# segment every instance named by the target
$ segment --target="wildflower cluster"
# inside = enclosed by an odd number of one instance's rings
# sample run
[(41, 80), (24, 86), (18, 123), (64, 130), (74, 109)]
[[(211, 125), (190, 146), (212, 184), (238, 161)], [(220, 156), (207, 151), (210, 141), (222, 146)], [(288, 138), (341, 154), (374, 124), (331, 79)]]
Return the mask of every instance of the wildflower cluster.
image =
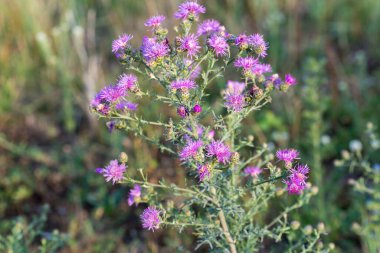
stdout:
[[(144, 203), (149, 205), (141, 215), (143, 228), (154, 231), (163, 226), (194, 227), (199, 238), (200, 244), (207, 242), (212, 247), (227, 249), (231, 252), (246, 252), (253, 247), (259, 248), (258, 242), (265, 237), (273, 238), (288, 233), (283, 227), (284, 219), (288, 211), (296, 208), (307, 202), (310, 195), (307, 180), (309, 169), (306, 165), (294, 164), (295, 159), (299, 159), (299, 152), (293, 149), (281, 150), (276, 153), (278, 160), (285, 162), (285, 166), (279, 165), (266, 147), (259, 148), (252, 139), (239, 136), (239, 128), (245, 118), (271, 101), (271, 93), (276, 92), (285, 92), (296, 83), (296, 79), (287, 73), (282, 80), (279, 74), (273, 73), (270, 65), (264, 62), (269, 47), (262, 34), (232, 34), (217, 20), (209, 19), (199, 22), (201, 14), (206, 13), (206, 8), (198, 2), (189, 1), (180, 5), (174, 17), (179, 20), (174, 41), (170, 41), (167, 35), (169, 31), (164, 25), (165, 16), (155, 16), (148, 19), (144, 25), (149, 28), (150, 35), (143, 37), (140, 47), (132, 47), (132, 35), (122, 35), (112, 43), (112, 51), (120, 62), (129, 70), (146, 77), (162, 87), (164, 92), (160, 94), (153, 92), (150, 85), (139, 86), (135, 74), (123, 74), (115, 84), (103, 88), (95, 97), (91, 103), (92, 111), (102, 118), (106, 118), (120, 129), (132, 132), (158, 147), (181, 162), (189, 177), (188, 185), (183, 187), (162, 182), (158, 184), (149, 182), (146, 175), (141, 170), (141, 180), (127, 176), (125, 161), (112, 160), (108, 166), (96, 170), (107, 180), (116, 183), (125, 183), (132, 186), (128, 200), (129, 205)], [(268, 226), (259, 228), (253, 219), (258, 212), (262, 212), (269, 199), (284, 188), (291, 194), (302, 194), (294, 208), (287, 209)], [(168, 106), (174, 118), (158, 121), (147, 119), (136, 115), (137, 104), (132, 102), (132, 98), (137, 99), (148, 97), (150, 102)], [(216, 78), (222, 77), (224, 72), (229, 66), (241, 73), (241, 79), (226, 81), (226, 89), (222, 91), (224, 111), (208, 104), (207, 95), (211, 92), (216, 93), (214, 87), (210, 88)], [(182, 206), (174, 207), (152, 196), (152, 192), (165, 189), (186, 199)], [(166, 138), (164, 143), (161, 138), (153, 139), (144, 132), (147, 125), (154, 127), (162, 127)], [(192, 210), (197, 206), (204, 207), (202, 211), (182, 213), (183, 209)], [(282, 179), (285, 185), (277, 184)]]

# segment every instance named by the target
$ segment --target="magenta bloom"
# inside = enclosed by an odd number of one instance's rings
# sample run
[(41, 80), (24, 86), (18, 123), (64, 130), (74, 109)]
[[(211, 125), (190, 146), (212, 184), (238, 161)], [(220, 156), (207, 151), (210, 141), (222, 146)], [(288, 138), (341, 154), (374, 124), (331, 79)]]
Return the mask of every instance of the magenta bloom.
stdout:
[(251, 68), (251, 72), (256, 75), (261, 75), (265, 73), (272, 72), (272, 68), (270, 64), (261, 64), (259, 63), (255, 65)]
[(259, 174), (260, 175), (262, 173), (262, 169), (258, 167), (252, 166), (254, 167), (248, 167), (244, 170), (244, 174), (249, 175), (255, 178), (257, 178)]
[(187, 19), (191, 18), (198, 19), (199, 14), (204, 13), (206, 12), (206, 8), (196, 2), (188, 1), (189, 2), (182, 3), (179, 7), (178, 11), (174, 15), (176, 19)]
[(227, 42), (225, 38), (221, 36), (214, 34), (214, 36), (213, 34), (209, 40), (208, 38), (208, 43), (210, 47), (214, 50), (216, 55), (218, 56), (222, 55), (226, 55), (228, 52), (229, 47)]
[(145, 230), (146, 229), (154, 231), (156, 229), (158, 229), (161, 222), (160, 215), (160, 211), (155, 207), (147, 207), (140, 216), (140, 218), (142, 222), (142, 226)]
[(152, 27), (154, 29), (160, 26), (162, 23), (166, 18), (166, 17), (162, 15), (157, 15), (159, 16), (153, 16), (147, 20), (145, 20), (147, 21), (143, 24), (148, 27)]
[(245, 70), (249, 70), (253, 68), (257, 63), (258, 65), (258, 60), (253, 57), (240, 57), (234, 62), (234, 66), (239, 68), (243, 68)]
[(177, 113), (180, 117), (185, 118), (188, 114), (188, 113), (187, 109), (183, 106), (182, 105), (177, 108)]
[(185, 90), (194, 89), (196, 86), (196, 84), (194, 80), (182, 79), (184, 80), (178, 80), (174, 81), (170, 84), (170, 88), (174, 90), (181, 89), (181, 90)]
[(262, 34), (253, 34), (248, 37), (248, 42), (250, 46), (252, 46), (255, 52), (258, 56), (263, 58), (264, 57), (267, 55), (267, 51), (268, 45), (265, 41)]
[(128, 110), (133, 111), (137, 110), (138, 105), (134, 103), (127, 101), (123, 101), (115, 105), (116, 110), (123, 111)]
[(276, 153), (276, 157), (280, 160), (284, 161), (286, 163), (292, 163), (293, 160), (298, 159), (299, 159), (299, 152), (297, 150), (293, 149), (286, 149), (282, 150), (278, 150)]
[(121, 87), (125, 90), (132, 90), (136, 87), (137, 81), (137, 77), (135, 75), (131, 74), (122, 74), (119, 78), (117, 85), (117, 86)]
[(207, 164), (205, 165), (198, 165), (197, 172), (198, 173), (199, 181), (203, 181), (205, 178), (210, 176), (209, 166)]
[(221, 29), (221, 25), (220, 25), (219, 21), (212, 19), (208, 19), (204, 21), (198, 26), (197, 34), (198, 36), (203, 35), (210, 35), (214, 33), (218, 33)]
[(133, 38), (133, 36), (128, 34), (121, 34), (117, 39), (112, 42), (112, 51), (118, 58), (122, 56), (124, 54), (124, 50), (129, 46), (128, 42)]
[(169, 51), (169, 47), (167, 43), (163, 42), (158, 42), (156, 38), (152, 38), (144, 37), (142, 42), (141, 51), (144, 58), (149, 64), (153, 61), (157, 60), (157, 59), (168, 55)]
[(181, 51), (187, 52), (188, 57), (192, 57), (196, 55), (199, 51), (201, 47), (199, 46), (198, 39), (194, 34), (191, 34), (183, 38), (179, 38), (180, 47), (179, 45), (179, 47)]
[(207, 156), (211, 157), (213, 156), (217, 158), (218, 162), (222, 163), (225, 165), (230, 159), (232, 154), (229, 147), (226, 145), (221, 141), (212, 141), (207, 147)]
[(246, 86), (245, 83), (238, 82), (232, 81), (228, 81), (227, 85), (227, 89), (226, 89), (224, 98), (226, 102), (225, 101), (225, 105), (228, 109), (233, 111), (238, 112), (242, 110), (245, 104), (245, 98), (243, 92)]
[(202, 147), (203, 143), (201, 140), (194, 141), (190, 140), (189, 139), (187, 143), (184, 147), (180, 153), (179, 156), (182, 161), (185, 161), (191, 158), (194, 158)]
[(236, 46), (243, 48), (241, 47), (247, 47), (249, 44), (249, 39), (247, 35), (246, 34), (242, 34), (237, 36), (236, 35), (235, 42), (234, 40)]
[(285, 77), (285, 84), (289, 85), (290, 86), (296, 85), (297, 83), (296, 77), (295, 79), (291, 74), (286, 74)]
[(128, 199), (128, 205), (131, 206), (134, 204), (137, 206), (138, 205), (138, 201), (141, 197), (141, 186), (137, 184), (135, 184), (133, 188), (130, 191)]
[(102, 102), (111, 103), (115, 102), (120, 98), (126, 95), (126, 91), (123, 88), (116, 85), (109, 85), (105, 87), (96, 95), (95, 100)]
[(308, 178), (307, 174), (309, 173), (309, 169), (307, 165), (297, 165), (296, 167), (290, 170), (291, 173), (283, 182), (287, 184), (287, 190), (289, 194), (299, 194), (305, 189), (306, 185), (306, 179)]
[(116, 159), (110, 161), (109, 165), (102, 169), (101, 170), (97, 169), (97, 172), (102, 174), (107, 182), (112, 181), (113, 183), (114, 184), (121, 181), (122, 180), (124, 176), (123, 176), (127, 168), (127, 166), (123, 164), (119, 164), (117, 160)]
[(197, 114), (201, 112), (202, 112), (202, 107), (198, 104), (196, 104), (193, 108), (193, 112)]

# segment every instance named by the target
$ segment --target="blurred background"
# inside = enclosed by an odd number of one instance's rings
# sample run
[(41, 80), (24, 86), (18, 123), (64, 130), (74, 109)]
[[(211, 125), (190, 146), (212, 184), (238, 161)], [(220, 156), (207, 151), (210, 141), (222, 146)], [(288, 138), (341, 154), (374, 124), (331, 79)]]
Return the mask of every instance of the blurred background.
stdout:
[[(180, 1), (174, 0), (70, 0), (64, 1), (42, 0), (0, 0), (0, 233), (13, 248), (13, 252), (31, 252), (38, 249), (41, 237), (48, 238), (41, 242), (47, 248), (58, 248), (61, 252), (192, 252), (194, 241), (187, 232), (179, 236), (175, 230), (160, 231), (152, 233), (142, 231), (137, 217), (143, 207), (131, 208), (127, 205), (128, 188), (106, 184), (103, 179), (94, 173), (94, 168), (100, 167), (123, 151), (128, 154), (130, 168), (146, 167), (154, 180), (164, 176), (175, 182), (182, 182), (184, 173), (174, 169), (178, 164), (138, 139), (119, 132), (109, 133), (104, 123), (91, 115), (88, 108), (89, 101), (100, 88), (116, 79), (124, 71), (111, 53), (111, 41), (123, 32), (134, 34), (135, 47), (146, 32), (143, 22), (150, 16), (158, 14), (168, 15), (167, 27), (175, 26), (176, 21), (171, 17)], [(354, 231), (353, 225), (360, 223), (361, 209), (367, 201), (355, 195), (347, 183), (352, 176), (344, 169), (335, 166), (334, 162), (353, 140), (361, 139), (369, 121), (375, 126), (380, 125), (380, 78), (380, 0), (209, 0), (201, 2), (208, 8), (204, 18), (210, 17), (220, 20), (231, 33), (263, 33), (270, 46), (267, 60), (278, 73), (292, 72), (300, 82), (294, 90), (283, 96), (276, 96), (269, 108), (246, 120), (245, 131), (253, 133), (258, 143), (268, 143), (272, 146), (291, 146), (301, 149), (305, 159), (313, 169), (312, 181), (319, 187), (319, 195), (307, 206), (294, 215), (304, 225), (324, 222), (329, 232), (324, 240), (335, 243), (337, 252), (372, 252), (365, 239)], [(380, 163), (380, 156), (373, 156), (376, 163)], [(224, 80), (217, 80), (219, 86), (224, 86)], [(53, 241), (59, 246), (47, 245)]]

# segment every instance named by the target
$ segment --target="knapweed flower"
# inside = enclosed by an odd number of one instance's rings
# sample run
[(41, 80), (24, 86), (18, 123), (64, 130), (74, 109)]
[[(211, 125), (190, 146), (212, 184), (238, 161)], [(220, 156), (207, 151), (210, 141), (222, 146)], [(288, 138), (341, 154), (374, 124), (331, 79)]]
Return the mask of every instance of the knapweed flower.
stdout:
[(263, 75), (261, 74), (272, 72), (272, 68), (270, 64), (265, 64), (257, 63), (259, 64), (256, 64), (251, 68), (251, 72), (256, 75)]
[(186, 107), (181, 105), (181, 107), (180, 105), (177, 109), (177, 113), (181, 118), (185, 118), (188, 114), (188, 109), (187, 111)]
[(240, 57), (234, 62), (234, 66), (238, 68), (242, 68), (245, 71), (251, 70), (257, 63), (258, 65), (258, 60), (253, 57)]
[(137, 206), (139, 201), (141, 197), (141, 186), (137, 184), (135, 184), (133, 188), (130, 190), (128, 200), (128, 205), (131, 206), (134, 204)]
[(182, 20), (189, 19), (193, 19), (197, 20), (199, 15), (199, 14), (204, 13), (206, 12), (206, 8), (196, 2), (191, 1), (187, 1), (189, 2), (182, 3), (179, 7), (178, 11), (174, 15), (176, 19), (184, 19)]
[(221, 26), (219, 22), (219, 21), (212, 19), (208, 19), (204, 21), (198, 26), (197, 33), (198, 36), (203, 35), (211, 35), (215, 33), (217, 33), (221, 30)]
[(122, 97), (126, 95), (126, 90), (122, 87), (116, 85), (112, 85), (112, 84), (103, 88), (97, 95), (97, 97), (103, 101), (105, 101), (111, 103), (115, 102), (121, 98)]
[(124, 54), (125, 48), (126, 50), (129, 46), (128, 42), (133, 38), (133, 36), (128, 34), (121, 34), (117, 39), (112, 42), (112, 51), (115, 55), (115, 56), (119, 58), (123, 56)]
[(208, 43), (209, 45), (214, 51), (217, 56), (224, 55), (225, 55), (228, 53), (229, 47), (227, 42), (225, 38), (219, 35), (214, 34), (208, 39)]
[(210, 174), (209, 165), (207, 164), (203, 165), (198, 165), (197, 172), (198, 173), (199, 181), (203, 181), (205, 178), (210, 176)]
[(262, 173), (262, 169), (258, 167), (254, 166), (249, 166), (251, 167), (247, 167), (244, 171), (244, 174), (248, 175), (252, 177), (256, 178)]
[(245, 34), (241, 34), (237, 36), (236, 35), (235, 42), (234, 40), (235, 45), (239, 47), (241, 49), (246, 49), (248, 47), (249, 43), (249, 39), (247, 35)]
[(135, 75), (131, 74), (122, 74), (119, 78), (117, 85), (125, 90), (134, 90), (136, 86), (137, 82), (137, 78)]
[(286, 85), (291, 86), (296, 85), (297, 83), (296, 77), (295, 79), (291, 74), (287, 74), (285, 75), (285, 79), (284, 81)]
[(187, 53), (187, 55), (191, 58), (196, 55), (199, 51), (201, 47), (199, 46), (198, 39), (194, 34), (190, 34), (190, 35), (178, 39), (179, 45), (179, 49), (182, 51)]
[(283, 182), (287, 184), (287, 190), (289, 194), (299, 194), (305, 189), (306, 185), (306, 179), (308, 178), (307, 174), (309, 173), (309, 169), (307, 165), (298, 165), (292, 169), (290, 169), (290, 174)]
[(116, 159), (110, 161), (109, 165), (104, 168), (100, 169), (102, 170), (97, 170), (97, 172), (103, 175), (106, 181), (107, 182), (112, 181), (113, 183), (114, 184), (121, 181), (123, 179), (125, 171), (126, 171), (127, 167), (125, 164), (119, 164), (117, 160)]
[(289, 165), (290, 164), (296, 159), (299, 159), (299, 152), (297, 150), (293, 149), (286, 149), (282, 150), (278, 150), (276, 153), (276, 157), (280, 160), (284, 161), (285, 163)]
[(147, 207), (140, 216), (140, 218), (142, 222), (142, 227), (145, 229), (154, 231), (154, 230), (159, 228), (160, 222), (161, 224), (160, 211), (155, 207)]
[(263, 58), (264, 57), (267, 55), (267, 50), (268, 46), (263, 37), (263, 35), (259, 34), (253, 34), (248, 37), (248, 43), (253, 49), (258, 56)]
[(232, 81), (228, 81), (227, 85), (227, 89), (225, 90), (225, 94), (224, 98), (226, 102), (225, 101), (225, 106), (229, 109), (233, 111), (237, 112), (241, 111), (245, 104), (245, 98), (243, 94), (246, 85), (244, 83)]
[(230, 150), (230, 148), (221, 141), (215, 141), (213, 140), (207, 147), (207, 156), (212, 157), (216, 157), (218, 161), (219, 162), (225, 164), (223, 165), (227, 164), (230, 160), (232, 153)]
[(154, 29), (160, 26), (162, 23), (166, 18), (166, 17), (162, 15), (157, 15), (159, 16), (153, 16), (148, 19), (144, 24), (144, 25), (148, 27), (152, 27)]
[(169, 47), (167, 43), (164, 41), (160, 41), (160, 42), (155, 38), (144, 37), (143, 40), (142, 44), (141, 49), (142, 54), (146, 62), (149, 64), (163, 57), (168, 55), (169, 51)]
[(191, 158), (195, 158), (199, 151), (202, 147), (203, 146), (203, 142), (200, 140), (193, 141), (189, 139), (187, 143), (181, 151), (179, 155), (179, 156), (182, 161), (185, 161)]
[(202, 107), (198, 104), (196, 104), (193, 108), (193, 112), (197, 114), (201, 112), (202, 112)]
[(123, 101), (121, 102), (117, 104), (116, 103), (115, 109), (119, 111), (123, 111), (128, 110), (133, 111), (137, 110), (138, 105), (134, 103), (126, 101)]
[(194, 89), (196, 86), (196, 84), (194, 80), (184, 79), (180, 80), (178, 80), (171, 82), (170, 87), (173, 90), (178, 90), (176, 89), (183, 90), (187, 90)]

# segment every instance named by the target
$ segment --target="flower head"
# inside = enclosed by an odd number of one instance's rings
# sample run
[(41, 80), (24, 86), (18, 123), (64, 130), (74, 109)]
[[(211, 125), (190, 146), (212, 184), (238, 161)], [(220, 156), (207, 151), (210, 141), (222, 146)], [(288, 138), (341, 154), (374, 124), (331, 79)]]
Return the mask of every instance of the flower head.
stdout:
[(241, 111), (245, 104), (245, 98), (243, 94), (246, 85), (244, 83), (232, 81), (228, 81), (227, 85), (227, 89), (226, 89), (224, 98), (226, 102), (225, 101), (225, 106), (229, 109), (233, 111), (237, 112)]
[(180, 153), (179, 156), (182, 161), (185, 161), (196, 156), (203, 145), (203, 143), (201, 140), (191, 141), (193, 140), (188, 140), (187, 144), (184, 147)]
[(198, 26), (197, 34), (198, 36), (203, 35), (210, 35), (216, 33), (217, 33), (221, 30), (221, 26), (219, 22), (219, 21), (212, 19), (208, 19), (204, 21)]
[(210, 174), (209, 165), (207, 164), (203, 165), (198, 165), (197, 172), (198, 173), (199, 181), (203, 181), (205, 178), (210, 176)]
[(218, 162), (225, 164), (230, 160), (232, 153), (230, 150), (230, 148), (221, 141), (215, 141), (213, 140), (207, 147), (207, 156), (211, 157), (213, 156), (217, 158)]
[(127, 101), (123, 101), (115, 105), (116, 110), (122, 111), (127, 110), (133, 111), (137, 110), (138, 105), (135, 103), (134, 103)]
[(267, 51), (268, 45), (265, 41), (262, 34), (253, 34), (248, 37), (248, 43), (253, 49), (258, 56), (263, 58), (264, 57), (267, 55)]
[(225, 38), (222, 36), (215, 34), (208, 39), (208, 43), (210, 47), (214, 50), (216, 55), (218, 56), (222, 55), (226, 55), (228, 53), (229, 47), (227, 42)]
[(137, 81), (137, 77), (135, 75), (131, 74), (122, 74), (119, 78), (117, 85), (125, 90), (132, 90), (136, 87)]
[(290, 174), (283, 182), (287, 184), (287, 189), (289, 194), (299, 194), (305, 189), (306, 185), (307, 174), (309, 173), (309, 167), (306, 165), (297, 165), (297, 166), (291, 169), (290, 170)]
[(292, 163), (293, 160), (298, 159), (299, 159), (299, 152), (297, 150), (293, 149), (286, 149), (282, 150), (278, 150), (276, 153), (276, 157), (280, 160), (284, 161), (286, 163)]
[(199, 46), (198, 39), (194, 34), (191, 34), (179, 39), (178, 39), (180, 46), (179, 44), (179, 49), (187, 53), (188, 56), (191, 57), (195, 56), (199, 51), (201, 47)]
[(154, 29), (160, 26), (162, 22), (166, 19), (166, 17), (162, 15), (157, 15), (159, 16), (153, 16), (148, 19), (144, 24), (144, 25), (148, 27), (152, 27)]
[(107, 182), (112, 181), (113, 183), (114, 184), (121, 181), (122, 180), (124, 176), (124, 172), (126, 171), (127, 167), (125, 164), (119, 164), (117, 160), (115, 159), (116, 160), (111, 160), (108, 166), (107, 166), (100, 171), (98, 172), (101, 173), (103, 175), (106, 181)]
[(160, 222), (161, 224), (160, 211), (155, 207), (147, 207), (140, 216), (140, 218), (142, 222), (142, 227), (145, 229), (151, 230), (154, 231), (154, 230), (159, 228)]
[(201, 112), (202, 112), (202, 109), (201, 105), (197, 104), (193, 107), (193, 112), (197, 114)]
[(259, 64), (255, 64), (251, 69), (251, 72), (256, 75), (261, 75), (265, 73), (271, 72), (272, 70), (272, 68), (270, 64), (265, 64), (257, 63)]
[(155, 38), (144, 37), (142, 42), (141, 51), (144, 58), (148, 63), (149, 64), (154, 61), (158, 59), (168, 55), (169, 51), (169, 47), (167, 43), (164, 41), (160, 41), (160, 42)]
[(137, 206), (138, 204), (138, 202), (141, 196), (141, 186), (137, 184), (135, 184), (133, 188), (130, 191), (128, 199), (128, 205), (130, 206), (134, 204)]
[(253, 57), (240, 57), (234, 62), (234, 66), (239, 68), (243, 68), (245, 71), (250, 70), (257, 64), (258, 64), (258, 60)]
[(236, 35), (235, 42), (234, 40), (236, 46), (240, 47), (242, 49), (247, 48), (249, 44), (249, 39), (247, 35), (245, 34), (241, 34), (237, 36)]
[(178, 90), (176, 89), (185, 90), (194, 89), (196, 86), (196, 84), (194, 80), (184, 79), (180, 80), (173, 81), (170, 85), (170, 88), (173, 90)]
[(177, 108), (177, 113), (181, 118), (185, 118), (188, 114), (188, 111), (185, 106), (182, 105)]
[(182, 3), (179, 7), (178, 11), (174, 15), (176, 19), (184, 19), (182, 20), (189, 19), (198, 19), (199, 14), (204, 13), (206, 12), (206, 8), (196, 2), (191, 1), (187, 1), (189, 2)]
[(124, 54), (124, 50), (129, 46), (128, 42), (133, 38), (133, 36), (128, 34), (121, 34), (117, 39), (112, 42), (112, 52), (119, 58)]
[(285, 77), (285, 84), (289, 85), (290, 86), (296, 85), (297, 83), (296, 77), (295, 79), (291, 74), (286, 74)]
[(262, 169), (258, 167), (254, 166), (250, 167), (248, 167), (244, 170), (244, 174), (249, 175), (255, 178), (262, 173)]

